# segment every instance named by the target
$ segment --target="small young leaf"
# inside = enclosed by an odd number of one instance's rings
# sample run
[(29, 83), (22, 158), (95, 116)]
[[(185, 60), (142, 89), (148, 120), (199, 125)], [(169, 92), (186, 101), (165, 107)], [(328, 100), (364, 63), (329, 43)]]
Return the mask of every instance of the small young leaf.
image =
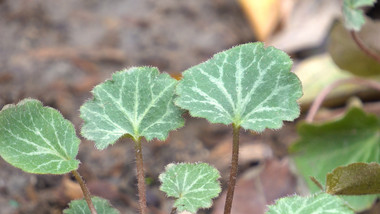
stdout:
[[(356, 162), (380, 162), (380, 123), (376, 116), (365, 114), (360, 108), (351, 108), (342, 119), (317, 125), (313, 124), (301, 123), (298, 127), (298, 132), (301, 137), (290, 149), (294, 156), (295, 163), (300, 174), (303, 176), (312, 192), (316, 192), (320, 191), (316, 185), (310, 181), (309, 176), (313, 176), (325, 186), (326, 174), (332, 171), (334, 168)], [(376, 195), (371, 195), (367, 196), (344, 196), (343, 198), (348, 201), (351, 206), (356, 210), (363, 210), (369, 207), (377, 197)]]
[(344, 0), (343, 5), (343, 15), (345, 23), (346, 28), (349, 30), (360, 31), (360, 30), (362, 26), (365, 22), (365, 20), (363, 12), (360, 8), (366, 6), (373, 6), (376, 1), (377, 0)]
[(275, 204), (268, 206), (269, 210), (265, 214), (290, 214), (294, 213), (303, 214), (325, 214), (329, 213), (350, 214), (354, 214), (354, 211), (348, 207), (346, 203), (340, 198), (338, 196), (334, 196), (323, 193), (318, 194), (314, 195), (308, 197), (294, 196), (287, 197), (277, 200)]
[(296, 75), (290, 72), (292, 62), (287, 54), (273, 47), (265, 48), (263, 43), (250, 43), (235, 47), (217, 54), (211, 59), (203, 63), (193, 67), (184, 72), (183, 78), (178, 85), (176, 92), (179, 96), (175, 101), (177, 105), (185, 109), (189, 110), (192, 116), (205, 118), (213, 123), (234, 124), (238, 126), (258, 132), (262, 131), (266, 128), (276, 129), (281, 127), (283, 120), (291, 121), (299, 115), (299, 108), (296, 100), (302, 96), (302, 90), (300, 82)]
[(166, 168), (166, 172), (160, 174), (159, 178), (162, 183), (160, 190), (166, 193), (169, 197), (173, 197), (177, 198), (174, 205), (178, 211), (188, 211), (195, 214), (199, 208), (209, 208), (212, 204), (212, 199), (218, 196), (221, 190), (219, 181), (218, 180), (220, 176), (218, 171), (213, 167), (205, 163), (190, 164), (188, 163), (180, 163), (178, 164), (169, 164)]
[(332, 172), (327, 174), (326, 179), (326, 192), (330, 194), (341, 195), (352, 195), (375, 194), (380, 194), (380, 163), (354, 163), (346, 166), (336, 167)]
[(141, 137), (145, 137), (148, 141), (154, 138), (162, 140), (166, 139), (169, 131), (176, 129), (184, 125), (184, 119), (181, 117), (182, 111), (173, 104), (174, 91), (177, 81), (166, 74), (160, 74), (156, 68), (148, 67), (134, 67), (127, 70), (120, 71), (113, 74), (112, 79), (105, 82), (95, 87), (92, 92), (95, 97), (91, 100), (86, 102), (81, 108), (81, 116), (85, 123), (81, 130), (84, 137), (95, 142), (98, 149), (103, 149), (117, 140), (124, 135), (130, 135), (135, 141)]
[(48, 107), (43, 107), (40, 101), (32, 99), (24, 99), (16, 105), (6, 105), (0, 112), (0, 154), (2, 158), (14, 166), (30, 173), (45, 174), (64, 174), (77, 169), (80, 162), (75, 159), (78, 151), (80, 141), (76, 135), (73, 125), (67, 120), (55, 109)]
[[(98, 214), (118, 214), (121, 213), (110, 205), (109, 201), (99, 197), (92, 197), (92, 199), (91, 199)], [(91, 213), (85, 200), (81, 199), (82, 200), (74, 200), (70, 202), (69, 207), (62, 212), (65, 214), (91, 214)]]

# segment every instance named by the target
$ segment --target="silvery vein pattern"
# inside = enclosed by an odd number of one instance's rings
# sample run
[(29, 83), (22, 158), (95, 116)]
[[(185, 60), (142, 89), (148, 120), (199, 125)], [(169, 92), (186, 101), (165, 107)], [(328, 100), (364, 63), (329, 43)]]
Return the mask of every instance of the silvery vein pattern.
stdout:
[(148, 141), (154, 138), (161, 140), (165, 140), (168, 136), (168, 132), (183, 126), (184, 121), (181, 115), (183, 111), (173, 104), (174, 91), (177, 81), (166, 74), (160, 74), (156, 68), (150, 67), (132, 67), (132, 68), (114, 73), (111, 79), (95, 87), (92, 92), (94, 97), (83, 105), (80, 110), (82, 119), (85, 121), (81, 131), (83, 136), (90, 140), (95, 141), (96, 147), (102, 149), (113, 143), (124, 135), (129, 134), (135, 141), (141, 137), (145, 137)]
[(282, 127), (282, 120), (291, 121), (299, 115), (299, 108), (297, 101), (302, 95), (302, 89), (301, 84), (296, 75), (290, 72), (292, 62), (287, 54), (273, 47), (267, 47), (266, 49), (262, 43), (247, 43), (249, 44), (240, 45), (214, 55), (211, 59), (201, 64), (195, 66), (185, 71), (182, 79), (178, 85), (176, 92), (179, 95), (175, 102), (178, 106), (188, 110), (192, 116), (205, 118), (213, 123), (234, 124), (250, 130), (261, 131), (267, 128), (276, 129)]
[(32, 99), (26, 99), (15, 105), (6, 105), (0, 113), (0, 155), (8, 162), (14, 166), (20, 168), (26, 172), (44, 174), (63, 174), (69, 172), (78, 168), (79, 161), (75, 159), (77, 154), (80, 141), (77, 137), (73, 125), (67, 120), (55, 109), (48, 107), (43, 107), (40, 101)]
[(209, 208), (212, 204), (212, 199), (218, 196), (221, 190), (220, 185), (218, 180), (220, 176), (218, 171), (216, 169), (205, 163), (198, 163), (194, 164), (186, 163), (180, 163), (178, 164), (170, 164), (166, 167), (166, 171), (159, 176), (159, 178), (162, 183), (160, 190), (164, 191), (168, 196), (177, 198), (174, 204), (178, 211), (188, 211), (195, 214), (199, 208)]
[[(121, 213), (110, 205), (109, 201), (106, 200), (102, 198), (96, 197), (92, 197), (92, 199), (91, 199), (98, 214), (119, 214)], [(91, 214), (91, 211), (90, 211), (86, 202), (84, 199), (80, 199), (82, 200), (75, 200), (70, 202), (69, 207), (62, 212), (65, 214)]]
[(267, 213), (265, 214), (282, 214), (286, 213), (297, 214), (354, 214), (353, 210), (349, 208), (345, 201), (338, 197), (323, 193), (318, 194), (314, 195), (308, 197), (294, 196), (282, 198), (276, 201), (274, 205), (270, 205)]

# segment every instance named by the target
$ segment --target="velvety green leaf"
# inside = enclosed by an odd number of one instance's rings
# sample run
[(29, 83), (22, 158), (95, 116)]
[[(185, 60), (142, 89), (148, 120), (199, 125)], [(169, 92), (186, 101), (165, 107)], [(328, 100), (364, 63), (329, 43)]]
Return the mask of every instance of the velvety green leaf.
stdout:
[[(118, 214), (121, 213), (110, 205), (109, 201), (99, 197), (92, 197), (92, 201), (97, 212), (97, 214)], [(70, 202), (69, 207), (62, 212), (65, 214), (91, 214), (91, 213), (85, 200), (81, 199), (82, 200), (74, 200)]]
[(365, 22), (365, 20), (363, 12), (360, 8), (360, 7), (367, 6), (372, 6), (377, 1), (375, 0), (344, 0), (343, 5), (343, 14), (346, 28), (350, 30), (360, 31), (360, 30), (362, 26)]
[(219, 172), (213, 167), (205, 163), (198, 163), (194, 164), (186, 163), (180, 163), (178, 164), (170, 164), (166, 167), (166, 171), (159, 176), (159, 178), (162, 183), (160, 190), (166, 193), (169, 197), (173, 197), (177, 198), (174, 204), (178, 211), (188, 211), (195, 214), (199, 208), (209, 208), (212, 204), (212, 199), (218, 196), (221, 190), (220, 184), (218, 180), (220, 177)]
[[(339, 166), (357, 162), (380, 162), (380, 147), (379, 120), (373, 115), (367, 115), (361, 109), (355, 108), (351, 108), (344, 117), (338, 120), (317, 125), (313, 124), (301, 123), (298, 127), (298, 132), (301, 138), (290, 148), (293, 153), (295, 162), (299, 172), (305, 179), (311, 191), (315, 192), (319, 191), (318, 187), (309, 179), (309, 176), (313, 176), (325, 186), (325, 176), (334, 169)], [(377, 196), (376, 195), (364, 196), (344, 196), (343, 198), (347, 200), (354, 209), (358, 210), (362, 210), (370, 207)]]
[(375, 194), (380, 194), (380, 163), (354, 163), (346, 166), (342, 166), (335, 168), (332, 172), (327, 174), (326, 179), (326, 192), (330, 194), (343, 195), (352, 195)]
[(73, 125), (67, 120), (55, 109), (48, 107), (43, 107), (40, 101), (32, 99), (24, 99), (16, 105), (6, 105), (0, 112), (0, 154), (2, 158), (12, 165), (27, 172), (42, 174), (62, 174), (67, 173), (78, 168), (79, 161), (75, 159), (77, 154), (80, 141), (77, 137)]
[(327, 214), (354, 214), (354, 211), (348, 207), (346, 203), (342, 199), (337, 196), (333, 196), (325, 193), (322, 193), (314, 195), (308, 197), (294, 196), (287, 197), (277, 200), (275, 204), (268, 206), (269, 210), (265, 213), (267, 214)]
[(95, 141), (97, 148), (102, 149), (106, 148), (110, 144), (116, 143), (114, 142), (124, 135), (129, 135), (135, 140), (144, 137), (149, 141), (155, 138), (162, 140), (166, 139), (169, 131), (176, 129), (184, 125), (184, 119), (181, 117), (182, 111), (173, 104), (174, 91), (177, 81), (166, 74), (160, 74), (156, 68), (148, 67), (134, 67), (127, 70), (120, 71), (113, 74), (112, 79), (105, 82), (95, 87), (92, 92), (95, 97), (91, 100), (86, 102), (81, 108), (81, 116), (85, 122), (82, 128), (82, 135), (88, 139)]
[(302, 96), (302, 90), (300, 82), (296, 75), (290, 72), (292, 62), (287, 54), (273, 47), (269, 47), (265, 48), (263, 43), (251, 43), (237, 46), (217, 54), (211, 59), (201, 64), (195, 66), (185, 71), (182, 79), (178, 85), (176, 92), (179, 96), (174, 102), (179, 106), (188, 110), (192, 116), (199, 117), (203, 117), (213, 123), (234, 124), (238, 126), (255, 131), (262, 131), (266, 128), (276, 129), (281, 127), (284, 120), (290, 121), (299, 116), (299, 108), (296, 101)]

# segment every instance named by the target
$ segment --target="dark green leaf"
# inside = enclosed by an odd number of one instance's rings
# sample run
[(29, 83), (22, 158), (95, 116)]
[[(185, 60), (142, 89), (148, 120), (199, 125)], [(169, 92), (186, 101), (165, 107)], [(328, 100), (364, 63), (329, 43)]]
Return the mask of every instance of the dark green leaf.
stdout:
[(352, 195), (375, 194), (380, 194), (380, 163), (354, 163), (346, 166), (342, 166), (335, 168), (332, 172), (327, 174), (326, 181), (326, 192), (330, 194), (343, 195)]
[[(357, 162), (380, 162), (380, 144), (379, 121), (374, 115), (367, 115), (360, 109), (354, 108), (349, 110), (343, 118), (338, 120), (317, 125), (312, 124), (302, 123), (298, 126), (298, 132), (301, 138), (290, 148), (294, 156), (295, 163), (300, 173), (305, 179), (312, 192), (319, 191), (318, 187), (309, 179), (309, 176), (313, 176), (324, 185), (326, 174), (330, 172), (336, 167)], [(353, 196), (343, 197), (357, 210), (362, 210), (370, 207), (377, 196), (376, 195), (365, 196), (365, 197)]]

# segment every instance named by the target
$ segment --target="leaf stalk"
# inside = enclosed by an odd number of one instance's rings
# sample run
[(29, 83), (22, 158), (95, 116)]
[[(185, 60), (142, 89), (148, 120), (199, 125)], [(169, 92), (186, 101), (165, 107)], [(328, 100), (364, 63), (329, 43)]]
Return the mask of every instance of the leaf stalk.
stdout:
[(371, 80), (360, 78), (355, 77), (351, 78), (338, 80), (327, 86), (320, 92), (313, 102), (307, 115), (305, 120), (310, 123), (313, 122), (315, 116), (317, 112), (329, 93), (334, 89), (342, 85), (347, 84), (354, 84), (366, 86), (380, 91), (380, 85), (378, 82)]
[(233, 143), (232, 152), (231, 167), (229, 181), (228, 186), (227, 193), (224, 210), (224, 214), (229, 214), (231, 213), (233, 197), (237, 177), (238, 167), (239, 144), (239, 138), (240, 126), (238, 125), (233, 124)]
[(140, 138), (136, 141), (135, 142), (135, 147), (136, 163), (137, 175), (138, 185), (137, 183), (138, 188), (139, 200), (140, 214), (146, 214), (147, 212), (146, 194), (145, 179), (143, 165), (142, 149), (141, 144), (141, 138)]
[(74, 170), (70, 172), (72, 173), (79, 184), (81, 188), (86, 202), (87, 202), (89, 209), (91, 213), (92, 214), (97, 214), (97, 212), (95, 208), (91, 199), (91, 195), (84, 181), (80, 175), (76, 170)]

